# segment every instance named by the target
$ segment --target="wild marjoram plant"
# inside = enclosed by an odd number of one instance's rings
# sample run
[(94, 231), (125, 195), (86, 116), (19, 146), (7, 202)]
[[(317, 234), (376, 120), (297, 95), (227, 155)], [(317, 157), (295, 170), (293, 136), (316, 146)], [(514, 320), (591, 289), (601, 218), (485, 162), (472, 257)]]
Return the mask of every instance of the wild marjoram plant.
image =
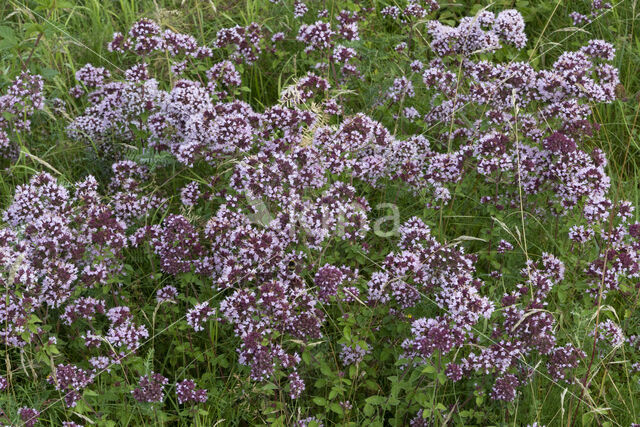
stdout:
[[(0, 379), (1, 423), (45, 424), (188, 423), (219, 403), (207, 398), (229, 378), (256, 407), (232, 422), (295, 424), (423, 425), (538, 421), (539, 409), (523, 410), (525, 400), (537, 401), (552, 389), (562, 398), (550, 403), (569, 425), (579, 412), (611, 423), (610, 413), (595, 407), (595, 368), (599, 359), (612, 357), (609, 376), (635, 375), (631, 399), (639, 397), (640, 340), (600, 311), (605, 301), (636, 294), (634, 282), (640, 274), (640, 224), (632, 224), (633, 204), (612, 199), (605, 154), (582, 143), (599, 128), (590, 116), (593, 104), (613, 102), (619, 81), (611, 43), (594, 39), (576, 51), (565, 52), (546, 70), (525, 62), (496, 60), (496, 51), (515, 55), (528, 44), (523, 18), (516, 10), (482, 11), (452, 27), (433, 20), (426, 22), (426, 43), (419, 59), (407, 55), (404, 71), (379, 100), (376, 112), (391, 114), (402, 124), (392, 131), (366, 113), (343, 115), (350, 85), (368, 78), (358, 67), (359, 24), (377, 13), (373, 8), (357, 12), (320, 10), (315, 21), (288, 32), (271, 33), (256, 23), (219, 30), (211, 48), (147, 19), (141, 19), (125, 34), (115, 33), (107, 49), (131, 66), (123, 72), (87, 64), (76, 72), (77, 85), (69, 93), (88, 102), (85, 110), (68, 124), (68, 135), (113, 162), (111, 181), (103, 185), (91, 176), (71, 186), (42, 171), (16, 190), (0, 230), (0, 335), (4, 341), (6, 372)], [(283, 92), (279, 102), (259, 111), (241, 100), (242, 69), (275, 52), (284, 41), (294, 43), (315, 65)], [(0, 154), (14, 159), (29, 130), (29, 116), (43, 105), (41, 79), (23, 73), (0, 99)], [(374, 201), (395, 202), (384, 189), (407, 193), (422, 206), (387, 234), (374, 227)], [(491, 231), (481, 238), (473, 226), (450, 239), (445, 216), (469, 209), (469, 198), (478, 201), (475, 213)], [(394, 5), (381, 10), (387, 19), (413, 23), (438, 9), (434, 2), (410, 1), (404, 9)], [(557, 318), (566, 304), (594, 315), (587, 326)], [(305, 4), (297, 0), (294, 13), (301, 20), (312, 15)], [(555, 255), (569, 245), (580, 257)], [(26, 390), (39, 390), (42, 400), (30, 400)], [(128, 419), (116, 407), (124, 403)]]

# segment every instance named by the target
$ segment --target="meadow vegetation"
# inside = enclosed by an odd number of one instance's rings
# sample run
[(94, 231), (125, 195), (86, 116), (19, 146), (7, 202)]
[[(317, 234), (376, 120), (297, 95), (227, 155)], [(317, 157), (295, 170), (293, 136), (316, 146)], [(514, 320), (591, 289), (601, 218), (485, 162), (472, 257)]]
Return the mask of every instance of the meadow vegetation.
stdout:
[(640, 180), (640, 21), (637, 0), (604, 1), (268, 0), (8, 0), (0, 3), (0, 286), (0, 425), (264, 425), (430, 425), (628, 426), (640, 421)]

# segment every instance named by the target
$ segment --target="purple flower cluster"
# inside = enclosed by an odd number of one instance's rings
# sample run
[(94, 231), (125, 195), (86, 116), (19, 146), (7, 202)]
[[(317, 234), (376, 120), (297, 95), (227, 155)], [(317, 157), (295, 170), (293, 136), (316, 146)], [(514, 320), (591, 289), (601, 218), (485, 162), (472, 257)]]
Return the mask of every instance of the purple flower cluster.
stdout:
[(410, 80), (405, 77), (400, 78), (396, 78), (393, 83), (393, 86), (389, 89), (387, 93), (387, 97), (390, 101), (395, 103), (403, 101), (406, 98), (411, 98), (415, 96), (413, 84)]
[(31, 127), (31, 123), (30, 118), (36, 110), (42, 110), (44, 107), (43, 86), (43, 81), (41, 77), (37, 75), (32, 75), (27, 72), (23, 72), (12, 83), (6, 90), (5, 94), (0, 96), (0, 158), (6, 157), (11, 158), (16, 158), (19, 148), (15, 141), (10, 140), (14, 133), (29, 132)]
[(333, 47), (333, 37), (336, 33), (331, 29), (331, 24), (321, 21), (316, 21), (315, 23), (309, 25), (305, 24), (300, 27), (299, 32), (297, 36), (297, 40), (305, 44), (305, 52), (312, 52), (312, 51), (329, 49)]
[(203, 324), (214, 314), (214, 310), (210, 308), (208, 302), (205, 302), (198, 304), (193, 308), (187, 312), (186, 317), (187, 322), (196, 332), (204, 330)]
[(341, 350), (339, 356), (344, 366), (355, 364), (359, 364), (363, 361), (365, 356), (371, 352), (370, 349), (364, 348), (357, 344), (349, 345), (341, 344)]
[(292, 97), (287, 96), (286, 91), (283, 97), (283, 100), (292, 102), (296, 104), (303, 103), (308, 101), (317, 95), (322, 95), (328, 91), (330, 87), (329, 83), (327, 80), (312, 73), (309, 73), (300, 79), (295, 86), (295, 95)]
[(468, 56), (483, 52), (492, 52), (497, 50), (502, 46), (501, 41), (511, 44), (520, 49), (525, 46), (527, 39), (524, 29), (524, 21), (521, 15), (515, 10), (505, 10), (496, 15), (487, 11), (481, 11), (477, 16), (463, 18), (457, 27), (451, 27), (444, 25), (437, 21), (428, 21), (428, 32), (432, 38), (431, 49), (440, 56), (461, 54), (459, 55)]
[(93, 320), (97, 313), (105, 314), (105, 302), (91, 297), (80, 297), (72, 303), (67, 305), (64, 313), (61, 317), (66, 325), (71, 325), (76, 320), (81, 318), (89, 321)]
[(576, 11), (571, 12), (569, 15), (573, 22), (574, 26), (583, 26), (590, 23), (594, 20), (598, 18), (608, 10), (612, 9), (612, 4), (608, 2), (603, 2), (603, 0), (593, 0), (591, 3), (590, 13), (586, 15)]
[[(58, 308), (67, 303), (75, 290), (90, 290), (93, 286), (106, 284), (108, 279), (121, 271), (122, 250), (127, 246), (124, 223), (117, 218), (109, 207), (102, 202), (97, 194), (97, 183), (92, 176), (77, 184), (73, 196), (50, 175), (42, 173), (33, 177), (30, 183), (17, 187), (12, 204), (3, 212), (3, 220), (10, 226), (0, 230), (1, 263), (5, 272), (1, 279), (5, 286), (10, 285), (0, 305), (2, 324), (0, 331), (6, 345), (23, 347), (33, 335), (34, 330), (27, 328), (27, 319), (42, 307)], [(65, 307), (63, 319), (68, 325), (78, 318), (91, 320), (96, 312), (104, 312), (104, 303), (91, 297), (81, 298)]]
[(597, 341), (604, 342), (609, 345), (613, 347), (619, 347), (624, 344), (625, 340), (624, 333), (621, 328), (610, 319), (606, 319), (606, 320), (598, 324), (598, 329), (593, 331), (592, 335), (597, 335)]
[(336, 17), (339, 24), (337, 33), (345, 40), (349, 41), (353, 41), (360, 40), (359, 32), (358, 23), (362, 18), (356, 12), (352, 12), (347, 10), (341, 10)]
[(56, 390), (64, 392), (64, 400), (67, 407), (75, 407), (78, 401), (81, 397), (81, 391), (94, 381), (94, 374), (72, 365), (64, 365), (60, 364), (56, 368), (53, 375), (49, 377), (48, 381), (55, 386)]
[(136, 401), (141, 402), (155, 403), (162, 402), (164, 398), (164, 386), (168, 384), (168, 379), (157, 373), (151, 372), (150, 374), (140, 377), (138, 387), (131, 391), (133, 397)]
[(399, 19), (402, 24), (405, 24), (416, 19), (424, 18), (429, 14), (438, 10), (440, 6), (436, 0), (409, 0), (402, 10), (399, 6), (385, 6), (380, 12), (382, 16), (388, 17), (394, 20), (398, 20)]
[(290, 395), (291, 399), (295, 399), (299, 398), (305, 389), (305, 384), (298, 374), (297, 372), (292, 372), (288, 377), (290, 388)]
[(304, 16), (308, 11), (308, 7), (304, 2), (299, 0), (295, 0), (294, 3), (294, 17), (296, 18), (300, 18)]
[[(626, 215), (618, 226), (609, 226), (608, 221), (603, 224), (607, 228), (601, 233), (601, 237), (607, 244), (607, 250), (599, 253), (597, 258), (589, 263), (584, 270), (591, 286), (588, 292), (597, 300), (600, 291), (605, 298), (612, 291), (620, 291), (621, 284), (627, 281), (636, 280), (640, 277), (640, 233), (638, 224), (628, 224)], [(618, 209), (613, 206), (614, 211), (624, 208), (626, 202), (619, 202)], [(609, 219), (609, 213), (606, 209), (602, 217)], [(615, 325), (611, 324), (613, 332)]]
[(176, 392), (177, 398), (179, 403), (192, 402), (198, 402), (203, 403), (207, 401), (207, 391), (204, 389), (197, 389), (195, 381), (188, 379), (184, 380), (176, 384)]
[(229, 46), (233, 46), (233, 50), (231, 57), (235, 62), (239, 63), (243, 62), (250, 65), (255, 62), (262, 51), (260, 44), (263, 37), (261, 27), (256, 23), (252, 23), (246, 27), (237, 26), (230, 28), (226, 28), (218, 31), (216, 39), (214, 43), (215, 47), (222, 48)]
[(33, 408), (26, 407), (22, 407), (17, 411), (20, 418), (26, 427), (33, 427), (38, 421), (39, 415), (40, 417), (40, 412)]
[(161, 267), (163, 271), (172, 274), (191, 271), (201, 260), (203, 253), (203, 249), (200, 245), (200, 240), (197, 231), (185, 217), (180, 215), (170, 215), (163, 221), (162, 226), (152, 226), (148, 233), (150, 240), (150, 244), (161, 261)]
[(350, 269), (346, 267), (338, 268), (326, 263), (324, 266), (319, 268), (315, 274), (314, 283), (316, 285), (318, 297), (322, 302), (329, 302), (331, 298), (337, 296), (339, 288), (341, 288), (346, 280), (353, 278), (358, 275), (350, 271)]
[(156, 294), (156, 300), (159, 305), (166, 302), (175, 304), (178, 293), (177, 289), (173, 286), (169, 285), (158, 290)]
[(516, 396), (516, 391), (520, 383), (516, 376), (512, 374), (506, 374), (496, 380), (493, 388), (490, 394), (491, 398), (495, 400), (513, 401)]
[(203, 58), (212, 56), (212, 52), (210, 48), (203, 46), (199, 46), (195, 38), (189, 35), (177, 33), (170, 30), (162, 31), (158, 24), (144, 17), (133, 25), (126, 36), (121, 33), (114, 33), (112, 41), (108, 45), (108, 50), (112, 52), (118, 52), (122, 53), (130, 51), (142, 56), (150, 54), (155, 51), (166, 51), (172, 56), (183, 55), (187, 55), (194, 58)]
[(236, 69), (232, 62), (226, 60), (216, 64), (206, 73), (207, 77), (210, 82), (208, 88), (213, 92), (217, 86), (221, 84), (227, 87), (240, 86), (242, 82), (240, 74)]
[[(493, 61), (491, 55), (507, 44), (520, 51), (528, 44), (522, 16), (512, 9), (496, 14), (484, 10), (452, 27), (431, 20), (427, 25), (432, 61), (407, 60), (407, 71), (380, 93), (380, 107), (396, 109), (399, 129), (389, 130), (373, 113), (344, 115), (342, 88), (347, 75), (357, 75), (358, 50), (360, 14), (341, 10), (335, 18), (300, 25), (297, 36), (309, 56), (323, 56), (315, 72), (308, 72), (283, 91), (277, 104), (258, 110), (237, 98), (242, 81), (241, 69), (256, 62), (264, 49), (264, 30), (256, 23), (219, 30), (214, 45), (229, 57), (203, 67), (207, 80), (176, 78), (168, 86), (157, 80), (153, 60), (134, 64), (121, 76), (88, 64), (76, 72), (78, 97), (86, 91), (88, 106), (67, 128), (71, 138), (107, 144), (121, 140), (140, 149), (111, 163), (111, 180), (102, 193), (91, 175), (71, 189), (44, 172), (18, 187), (2, 218), (6, 226), (0, 229), (0, 285), (5, 291), (0, 303), (0, 335), (9, 349), (63, 337), (88, 352), (89, 371), (70, 361), (58, 364), (49, 380), (72, 408), (97, 377), (142, 348), (164, 315), (180, 313), (188, 326), (189, 341), (201, 339), (210, 319), (234, 336), (238, 362), (255, 382), (281, 378), (290, 397), (297, 400), (306, 388), (301, 362), (312, 341), (329, 340), (327, 315), (339, 311), (348, 319), (351, 310), (373, 312), (372, 335), (391, 317), (407, 330), (394, 350), (407, 370), (439, 358), (444, 376), (455, 383), (469, 378), (490, 380), (492, 400), (514, 401), (520, 388), (532, 382), (531, 359), (555, 381), (571, 382), (586, 353), (561, 335), (549, 301), (570, 267), (548, 252), (530, 255), (524, 243), (511, 234), (513, 243), (491, 234), (501, 266), (486, 269), (482, 253), (468, 253), (459, 241), (443, 241), (424, 218), (412, 217), (400, 224), (389, 252), (384, 252), (377, 267), (360, 271), (341, 251), (367, 252), (373, 239), (372, 209), (365, 194), (396, 186), (419, 196), (426, 210), (435, 210), (455, 201), (462, 182), (473, 181), (480, 204), (501, 212), (539, 212), (541, 202), (556, 217), (574, 246), (587, 252), (590, 240), (598, 241), (598, 253), (573, 273), (587, 278), (590, 295), (606, 297), (640, 278), (640, 224), (631, 224), (632, 203), (611, 200), (604, 153), (596, 149), (588, 152), (582, 141), (598, 129), (590, 120), (590, 104), (613, 101), (618, 80), (613, 45), (596, 39), (576, 51), (563, 53), (548, 69), (536, 70), (530, 63)], [(163, 51), (188, 62), (171, 62), (172, 74), (182, 74), (193, 61), (214, 55), (190, 36), (167, 30), (143, 18), (126, 35), (115, 33), (109, 51), (147, 56)], [(23, 75), (0, 100), (0, 110), (26, 117), (42, 106), (42, 80)], [(152, 321), (136, 307), (127, 280), (131, 270), (123, 261), (140, 253), (153, 267)], [(345, 366), (368, 363), (379, 342), (370, 336), (340, 341), (339, 361)], [(168, 379), (156, 372), (141, 377), (131, 395), (139, 402), (162, 403)], [(433, 1), (409, 1), (406, 7), (388, 6), (381, 13), (405, 20), (422, 19), (439, 6)], [(605, 346), (638, 345), (609, 319), (598, 323), (597, 341)], [(207, 391), (188, 378), (175, 384), (178, 403), (207, 402)], [(177, 163), (186, 175), (167, 179), (180, 194), (161, 194), (154, 180), (167, 175), (164, 162), (174, 168)], [(38, 326), (37, 317), (51, 316), (49, 309), (61, 312), (55, 335)], [(28, 130), (29, 122), (10, 119), (0, 118), (0, 151), (5, 129)], [(404, 136), (403, 120), (434, 132)], [(300, 18), (309, 13), (305, 2), (295, 1), (295, 15)], [(403, 58), (413, 54), (411, 45), (402, 41), (397, 48)], [(491, 284), (499, 277), (503, 283), (497, 299)], [(347, 413), (352, 403), (343, 399), (341, 409)], [(514, 281), (513, 265), (524, 266)], [(284, 40), (284, 33), (275, 33), (272, 42)], [(411, 424), (425, 423), (420, 412)], [(331, 262), (323, 256), (337, 247)], [(163, 161), (148, 161), (146, 156), (162, 156)], [(34, 419), (39, 412), (23, 408)], [(525, 253), (523, 264), (513, 262)], [(190, 174), (199, 180), (184, 182)]]
[(112, 321), (111, 325), (105, 337), (106, 341), (114, 348), (125, 348), (129, 352), (133, 352), (139, 348), (143, 340), (149, 337), (149, 333), (147, 329), (144, 325), (137, 325), (131, 320), (131, 315), (128, 315), (123, 318)]

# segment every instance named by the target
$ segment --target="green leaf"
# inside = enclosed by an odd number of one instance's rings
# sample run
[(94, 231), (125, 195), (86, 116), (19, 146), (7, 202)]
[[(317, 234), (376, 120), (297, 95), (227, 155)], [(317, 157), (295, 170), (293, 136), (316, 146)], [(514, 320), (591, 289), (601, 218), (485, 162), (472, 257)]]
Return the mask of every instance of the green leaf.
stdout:
[(371, 396), (369, 397), (365, 400), (368, 404), (373, 405), (381, 405), (385, 403), (386, 403), (387, 399), (385, 396), (375, 395), (377, 396)]
[(327, 401), (325, 398), (319, 397), (315, 397), (314, 396), (313, 401), (316, 405), (324, 407), (327, 403)]
[(388, 400), (388, 404), (392, 406), (397, 406), (400, 402), (400, 400), (396, 397), (394, 396), (390, 396)]
[(275, 384), (271, 383), (266, 383), (260, 388), (264, 391), (270, 391), (274, 390), (278, 388)]
[(10, 27), (6, 26), (0, 26), (0, 36), (4, 39), (13, 39), (15, 40), (16, 38), (14, 30)]
[(345, 326), (343, 329), (343, 333), (344, 337), (348, 340), (351, 340), (351, 329), (349, 326)]
[(74, 3), (66, 0), (58, 0), (54, 3), (56, 4), (56, 9), (69, 9), (74, 7)]
[(39, 34), (44, 32), (44, 26), (40, 24), (36, 23), (29, 23), (24, 26), (25, 31), (25, 35), (28, 37)]
[(358, 374), (358, 370), (355, 365), (351, 365), (349, 368), (349, 377), (355, 379)]
[(338, 414), (343, 414), (344, 410), (343, 409), (339, 404), (334, 402), (330, 404), (329, 409), (334, 412)]
[(430, 365), (427, 365), (422, 369), (422, 373), (431, 374), (435, 373), (436, 371), (435, 367)]
[(375, 411), (374, 407), (370, 404), (365, 404), (364, 409), (363, 407), (363, 412), (367, 417), (371, 417), (374, 415)]
[(90, 389), (85, 389), (83, 393), (83, 396), (86, 397), (93, 397), (98, 396), (98, 393)]
[(12, 28), (5, 26), (0, 26), (0, 38), (2, 39), (0, 42), (0, 50), (8, 50), (18, 45), (18, 40), (15, 36), (15, 34)]

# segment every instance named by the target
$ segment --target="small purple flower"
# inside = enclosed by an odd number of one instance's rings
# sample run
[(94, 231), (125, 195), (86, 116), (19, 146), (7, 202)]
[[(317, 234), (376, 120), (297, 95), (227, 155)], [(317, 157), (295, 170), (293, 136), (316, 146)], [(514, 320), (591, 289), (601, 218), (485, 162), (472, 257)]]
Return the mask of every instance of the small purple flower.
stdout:
[(455, 382), (456, 382), (462, 379), (463, 375), (463, 371), (461, 366), (457, 364), (453, 363), (449, 363), (445, 369), (445, 375), (451, 380)]
[(191, 309), (187, 312), (186, 317), (187, 322), (196, 332), (204, 330), (204, 324), (210, 317), (214, 315), (215, 310), (209, 307), (209, 303), (206, 301), (196, 305)]
[(20, 417), (26, 427), (33, 427), (38, 421), (38, 417), (40, 416), (40, 412), (32, 408), (26, 407), (22, 407), (17, 411)]
[(557, 347), (552, 351), (548, 360), (547, 367), (549, 373), (552, 379), (555, 381), (563, 380), (570, 383), (572, 380), (569, 376), (568, 370), (576, 368), (580, 360), (581, 359), (586, 357), (586, 353), (570, 344), (568, 344), (563, 347)]
[(397, 52), (404, 52), (406, 49), (407, 51), (408, 46), (406, 42), (401, 42), (394, 47), (394, 50)]
[(514, 375), (510, 374), (506, 374), (496, 380), (490, 394), (490, 397), (495, 400), (513, 401), (516, 396), (517, 388), (520, 384), (519, 380)]
[(199, 188), (199, 183), (195, 182), (191, 182), (181, 189), (180, 196), (181, 201), (184, 206), (195, 206), (200, 198), (201, 198), (202, 194)]
[(91, 64), (87, 64), (76, 72), (75, 76), (77, 80), (81, 82), (86, 86), (90, 88), (95, 88), (102, 85), (106, 79), (110, 77), (110, 72), (103, 67), (95, 67)]
[[(598, 336), (597, 338), (598, 342), (606, 342), (613, 347), (618, 347), (625, 343), (625, 338), (624, 333), (621, 328), (621, 327), (611, 320), (607, 319), (598, 324)], [(595, 336), (595, 331), (591, 331), (590, 335)]]
[(300, 18), (304, 16), (308, 11), (308, 7), (307, 6), (304, 2), (299, 0), (295, 0), (294, 3), (294, 17), (296, 18)]
[(228, 46), (233, 46), (235, 50), (232, 54), (232, 58), (237, 62), (244, 62), (251, 65), (257, 60), (262, 50), (259, 44), (262, 39), (260, 26), (256, 23), (252, 23), (246, 27), (237, 26), (230, 28), (224, 28), (218, 31), (215, 43), (215, 47), (222, 48)]
[(341, 344), (340, 358), (345, 366), (361, 363), (364, 359), (365, 356), (371, 352), (371, 350), (363, 348), (358, 344), (349, 345)]
[(568, 237), (573, 241), (578, 243), (583, 244), (587, 242), (592, 238), (594, 234), (593, 229), (586, 227), (582, 225), (573, 225), (569, 230)]
[(207, 401), (207, 391), (204, 389), (196, 389), (196, 383), (192, 380), (186, 379), (176, 384), (176, 393), (178, 401), (180, 404), (191, 401), (203, 403)]
[(169, 285), (158, 290), (156, 294), (156, 300), (158, 304), (164, 303), (166, 302), (175, 304), (178, 293), (177, 289), (173, 286)]
[(137, 64), (125, 71), (125, 78), (132, 82), (142, 82), (149, 79), (150, 75), (146, 63)]
[(310, 25), (305, 24), (300, 27), (297, 40), (306, 44), (305, 52), (310, 52), (316, 50), (321, 50), (331, 48), (333, 44), (332, 39), (335, 33), (331, 28), (331, 24), (322, 21), (318, 21)]
[(389, 17), (395, 20), (396, 18), (397, 20), (401, 13), (401, 9), (396, 6), (386, 6), (380, 12), (382, 16)]
[(302, 393), (305, 389), (305, 384), (303, 380), (302, 380), (297, 372), (293, 372), (289, 375), (290, 395), (291, 399), (296, 399), (300, 397)]
[(140, 378), (138, 387), (131, 391), (132, 394), (135, 400), (139, 402), (146, 402), (151, 403), (158, 402), (162, 402), (164, 398), (163, 387), (168, 384), (168, 379), (161, 375), (153, 372), (152, 372), (147, 376), (141, 376)]
[(513, 250), (513, 245), (505, 240), (501, 240), (498, 245), (496, 249), (497, 253), (503, 254), (509, 251)]

